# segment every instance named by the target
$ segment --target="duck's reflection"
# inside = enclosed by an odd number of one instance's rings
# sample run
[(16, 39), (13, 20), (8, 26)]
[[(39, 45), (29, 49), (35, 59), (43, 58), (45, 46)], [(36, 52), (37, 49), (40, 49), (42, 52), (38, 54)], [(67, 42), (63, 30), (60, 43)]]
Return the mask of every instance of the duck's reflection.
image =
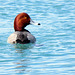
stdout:
[(26, 49), (27, 50), (20, 49), (18, 50), (16, 50), (15, 53), (15, 57), (14, 61), (15, 59), (14, 63), (15, 67), (15, 72), (17, 73), (21, 73), (30, 72), (31, 71), (30, 68), (29, 64), (30, 60), (30, 57), (31, 51)]

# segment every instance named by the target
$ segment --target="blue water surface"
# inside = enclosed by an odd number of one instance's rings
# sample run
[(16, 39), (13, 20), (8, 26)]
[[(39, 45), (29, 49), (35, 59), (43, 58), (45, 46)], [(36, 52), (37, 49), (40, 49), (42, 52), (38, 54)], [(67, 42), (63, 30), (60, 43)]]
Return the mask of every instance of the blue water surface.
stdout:
[[(75, 0), (0, 0), (0, 75), (75, 75)], [(7, 39), (10, 34), (14, 32), (13, 26), (14, 18), (15, 18), (17, 14), (22, 13), (20, 12), (25, 12), (29, 14), (32, 19), (33, 20), (42, 24), (40, 26), (36, 26), (30, 25), (26, 27), (36, 38), (37, 39), (36, 43), (34, 47), (27, 48), (25, 49), (21, 49), (17, 48), (14, 46), (7, 43)]]

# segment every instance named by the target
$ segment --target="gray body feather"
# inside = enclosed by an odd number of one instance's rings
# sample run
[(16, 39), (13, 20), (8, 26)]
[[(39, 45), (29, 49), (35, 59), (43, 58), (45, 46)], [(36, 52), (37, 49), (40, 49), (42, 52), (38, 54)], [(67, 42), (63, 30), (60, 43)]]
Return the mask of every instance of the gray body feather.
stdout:
[(30, 32), (24, 31), (17, 31), (13, 33), (8, 37), (8, 43), (13, 43), (11, 44), (16, 43), (24, 44), (31, 43), (35, 43), (36, 39), (35, 38)]

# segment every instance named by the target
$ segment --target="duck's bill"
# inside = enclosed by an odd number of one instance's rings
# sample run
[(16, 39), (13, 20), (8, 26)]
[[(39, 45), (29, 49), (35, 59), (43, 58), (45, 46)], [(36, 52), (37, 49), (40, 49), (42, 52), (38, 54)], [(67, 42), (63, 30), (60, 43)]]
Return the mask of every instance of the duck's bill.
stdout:
[(37, 23), (31, 20), (30, 23), (31, 24), (36, 25), (40, 25), (40, 23)]

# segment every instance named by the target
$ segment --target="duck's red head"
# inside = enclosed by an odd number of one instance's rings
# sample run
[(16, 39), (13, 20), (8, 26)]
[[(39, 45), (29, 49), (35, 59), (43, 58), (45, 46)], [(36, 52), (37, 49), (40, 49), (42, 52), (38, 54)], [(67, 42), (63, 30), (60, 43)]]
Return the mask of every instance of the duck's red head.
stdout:
[[(17, 31), (23, 31), (24, 30), (24, 26), (25, 27), (31, 23), (33, 24), (35, 22), (31, 21), (31, 20), (30, 16), (26, 13), (21, 13), (17, 15), (14, 21), (14, 30)], [(37, 23), (35, 24), (39, 25), (41, 24)]]
[(25, 27), (29, 24), (30, 24), (30, 20), (31, 20), (29, 15), (26, 13), (21, 13), (17, 15), (14, 21), (14, 27), (15, 31), (22, 31), (24, 28)]

